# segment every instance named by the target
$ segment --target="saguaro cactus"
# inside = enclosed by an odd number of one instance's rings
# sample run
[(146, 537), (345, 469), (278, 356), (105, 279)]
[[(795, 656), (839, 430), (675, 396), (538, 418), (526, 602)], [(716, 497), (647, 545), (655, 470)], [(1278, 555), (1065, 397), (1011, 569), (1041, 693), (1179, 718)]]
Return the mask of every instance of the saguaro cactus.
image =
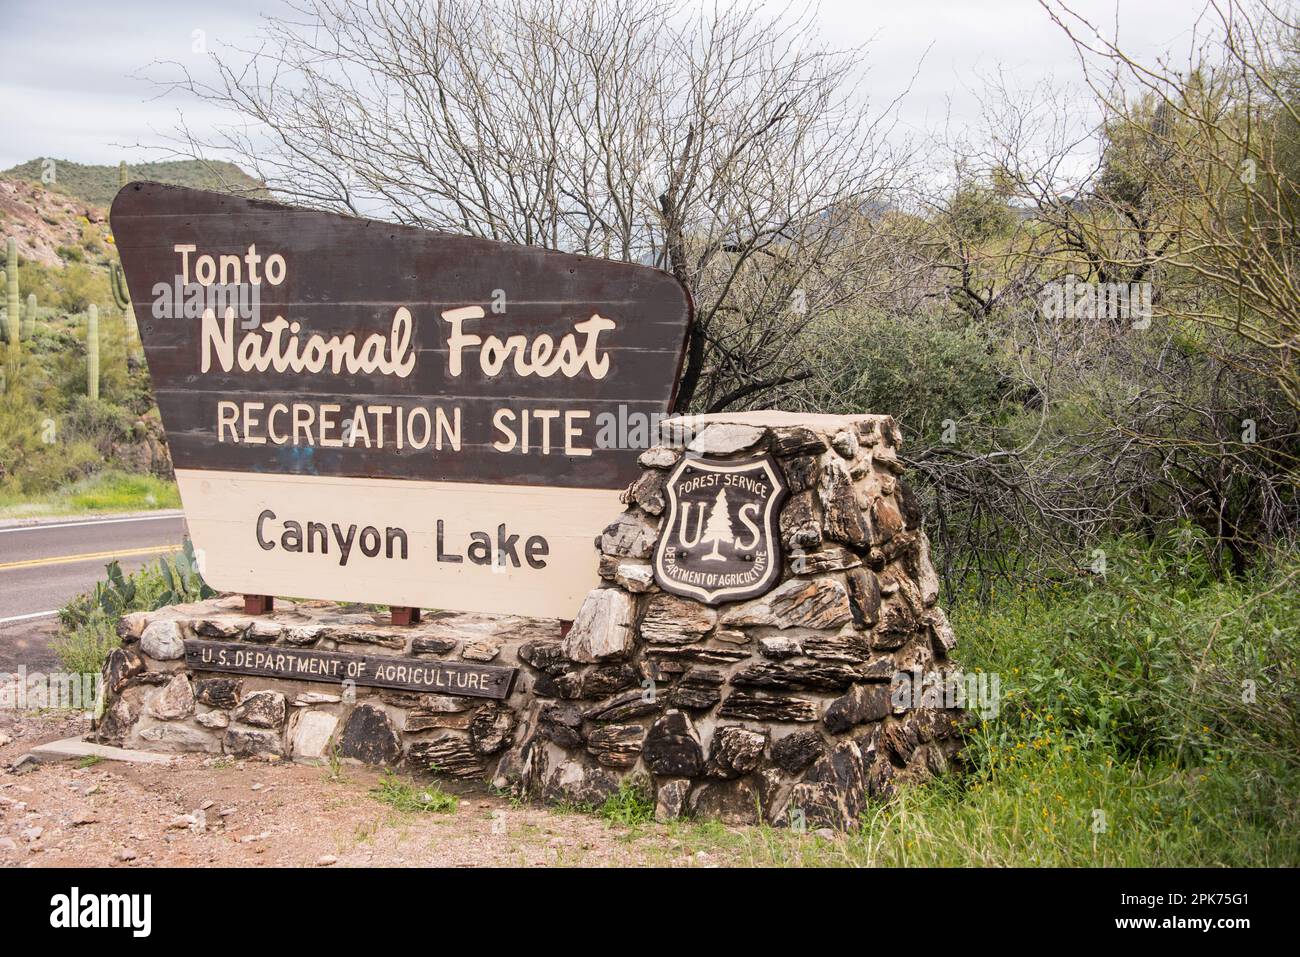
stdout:
[(11, 347), (17, 348), (19, 342), (21, 317), (18, 271), (18, 257), (16, 240), (11, 235), (7, 242), (6, 279), (7, 307), (7, 338)]
[(114, 262), (110, 269), (110, 285), (114, 304), (123, 312), (127, 335), (127, 348), (129, 356), (134, 356), (138, 354), (140, 343), (139, 331), (123, 270), (119, 262)]
[(93, 303), (88, 306), (87, 323), (87, 395), (92, 400), (99, 400), (99, 326), (98, 307)]
[(36, 321), (37, 300), (34, 293), (29, 293), (26, 300), (26, 305), (23, 317), (21, 332), (22, 338), (29, 340), (33, 338), (35, 329)]
[(126, 186), (128, 181), (128, 166), (124, 159), (119, 164), (118, 176), (120, 189)]

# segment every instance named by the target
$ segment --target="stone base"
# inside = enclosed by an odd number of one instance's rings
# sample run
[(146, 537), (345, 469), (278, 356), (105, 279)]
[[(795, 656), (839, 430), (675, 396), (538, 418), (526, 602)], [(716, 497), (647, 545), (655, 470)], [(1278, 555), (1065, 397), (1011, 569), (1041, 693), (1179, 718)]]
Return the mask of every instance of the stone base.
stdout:
[[(664, 477), (683, 450), (664, 445), (642, 454), (643, 474), (624, 494), (628, 509), (596, 539), (603, 586), (590, 593), (566, 634), (559, 621), (437, 612), (412, 627), (393, 627), (386, 615), (324, 603), (278, 601), (271, 615), (247, 616), (237, 595), (130, 615), (118, 627), (124, 643), (105, 662), (105, 707), (92, 738), (102, 743), (156, 751), (221, 753), (243, 758), (349, 761), (478, 778), (530, 798), (598, 805), (631, 779), (652, 790), (660, 819), (692, 814), (735, 823), (851, 827), (870, 801), (887, 799), (899, 784), (945, 771), (958, 755), (961, 714), (902, 692), (917, 682), (944, 677), (954, 637), (942, 610), (916, 503), (899, 478), (896, 426), (888, 417), (751, 414), (674, 420), (695, 451), (721, 458), (771, 452), (792, 488), (780, 519), (784, 568), (781, 582), (760, 598), (713, 607), (659, 591), (648, 564), (664, 508)], [(500, 701), (191, 670), (184, 662), (184, 640), (199, 639), (519, 668), (510, 696)]]

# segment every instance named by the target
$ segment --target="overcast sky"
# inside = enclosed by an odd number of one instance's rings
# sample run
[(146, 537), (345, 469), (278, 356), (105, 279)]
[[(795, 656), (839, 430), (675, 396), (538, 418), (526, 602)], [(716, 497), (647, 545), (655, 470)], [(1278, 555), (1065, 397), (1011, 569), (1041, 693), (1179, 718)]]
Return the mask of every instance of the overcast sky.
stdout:
[[(245, 46), (256, 33), (262, 16), (286, 9), (278, 0), (224, 0), (199, 4), (193, 0), (133, 0), (126, 4), (89, 0), (3, 0), (6, 17), (0, 99), (5, 105), (4, 135), (0, 139), (0, 169), (31, 158), (49, 156), (81, 162), (110, 163), (164, 158), (157, 147), (176, 124), (176, 110), (182, 107), (191, 126), (202, 127), (204, 109), (170, 98), (158, 99), (158, 90), (136, 75), (155, 60), (179, 60), (199, 69), (204, 57), (193, 50), (197, 30), (210, 51), (226, 43)], [(886, 100), (912, 84), (901, 113), (904, 127), (923, 132), (943, 125), (949, 115), (957, 126), (976, 120), (971, 93), (981, 75), (1000, 68), (1024, 87), (1049, 77), (1068, 82), (1077, 80), (1077, 63), (1065, 38), (1035, 0), (822, 0), (819, 19), (825, 36), (848, 46), (870, 41), (870, 87)], [(1121, 38), (1144, 55), (1185, 47), (1202, 3), (1188, 0), (1073, 0), (1071, 6), (1094, 21), (1112, 25), (1118, 17)], [(133, 149), (135, 143), (154, 144), (154, 148)]]

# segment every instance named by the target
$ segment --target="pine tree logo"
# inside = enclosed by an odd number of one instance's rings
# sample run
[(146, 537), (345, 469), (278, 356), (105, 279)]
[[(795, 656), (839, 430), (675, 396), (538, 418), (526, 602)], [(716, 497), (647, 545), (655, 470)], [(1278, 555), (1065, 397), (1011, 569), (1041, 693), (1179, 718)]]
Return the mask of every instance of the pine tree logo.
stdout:
[(726, 557), (719, 552), (719, 546), (721, 542), (732, 543), (735, 537), (725, 489), (720, 489), (715, 499), (707, 521), (702, 539), (704, 543), (713, 542), (713, 551), (701, 557), (701, 561), (725, 561)]

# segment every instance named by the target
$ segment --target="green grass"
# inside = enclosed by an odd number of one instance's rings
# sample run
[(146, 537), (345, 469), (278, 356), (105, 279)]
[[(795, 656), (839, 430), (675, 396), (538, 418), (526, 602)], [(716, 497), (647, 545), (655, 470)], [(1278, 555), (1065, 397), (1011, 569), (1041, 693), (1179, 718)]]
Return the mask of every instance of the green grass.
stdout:
[(622, 780), (617, 793), (609, 796), (601, 806), (594, 810), (597, 815), (614, 824), (629, 828), (636, 828), (651, 823), (654, 819), (655, 802), (646, 782)]
[(422, 785), (400, 779), (391, 772), (387, 772), (379, 785), (371, 789), (370, 794), (377, 800), (403, 813), (454, 813), (458, 806), (459, 798), (445, 792), (436, 784)]
[(660, 854), (669, 863), (701, 851), (718, 852), (730, 863), (801, 866), (1297, 866), (1300, 856), (1300, 556), (1279, 556), (1272, 567), (1246, 579), (1221, 579), (1197, 559), (1193, 543), (1170, 541), (1151, 548), (1122, 543), (1109, 548), (1111, 572), (1104, 578), (1044, 591), (1028, 589), (998, 596), (990, 606), (960, 606), (952, 610), (962, 666), (999, 674), (1002, 692), (1000, 713), (976, 724), (964, 742), (968, 773), (901, 790), (894, 802), (871, 808), (854, 831), (829, 837), (768, 827), (728, 828), (714, 822), (678, 822), (668, 827)]
[(177, 487), (174, 482), (149, 475), (132, 474), (113, 470), (106, 470), (42, 496), (0, 495), (0, 519), (48, 517), (104, 512), (122, 512), (180, 508), (181, 504)]

